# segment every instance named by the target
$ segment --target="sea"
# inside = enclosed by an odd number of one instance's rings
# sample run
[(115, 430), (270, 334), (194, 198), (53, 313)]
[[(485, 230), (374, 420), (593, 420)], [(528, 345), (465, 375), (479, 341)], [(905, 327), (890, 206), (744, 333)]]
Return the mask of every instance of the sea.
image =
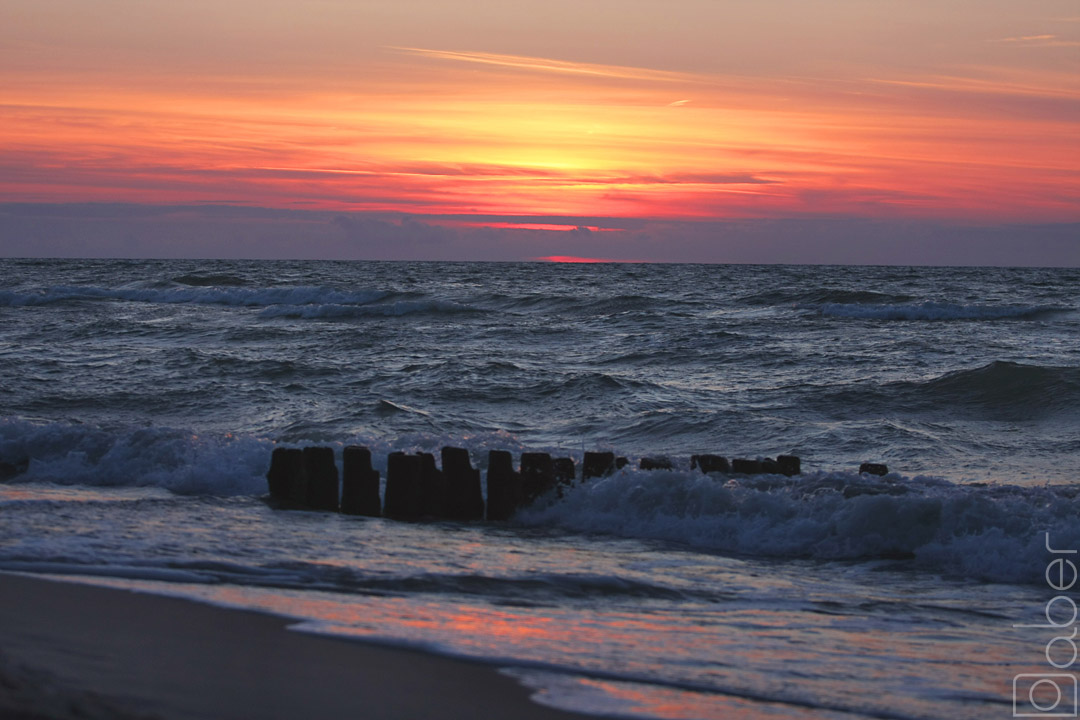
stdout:
[[(1080, 269), (421, 262), (0, 260), (0, 569), (114, 586), (291, 617), (291, 630), (412, 648), (488, 664), (529, 687), (536, 702), (600, 716), (625, 718), (978, 720), (1074, 712), (1080, 494)], [(267, 501), (267, 472), (276, 447), (329, 446), (338, 458), (348, 445), (367, 446), (384, 478), (388, 454), (465, 447), (482, 470), (491, 450), (547, 452), (581, 461), (586, 451), (613, 451), (629, 463), (608, 477), (580, 480), (499, 522), (412, 521), (276, 508)], [(702, 452), (749, 459), (800, 456), (799, 476), (703, 474), (689, 459)], [(644, 457), (668, 459), (672, 470), (641, 470)], [(888, 475), (859, 474), (864, 461), (888, 465)]]

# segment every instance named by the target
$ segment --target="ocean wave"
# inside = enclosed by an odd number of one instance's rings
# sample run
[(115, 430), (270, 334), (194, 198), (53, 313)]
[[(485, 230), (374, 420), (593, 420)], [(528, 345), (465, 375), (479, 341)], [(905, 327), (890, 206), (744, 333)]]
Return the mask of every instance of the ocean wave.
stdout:
[(113, 300), (165, 304), (202, 304), (247, 307), (278, 306), (300, 306), (326, 304), (343, 305), (363, 305), (385, 299), (393, 293), (374, 290), (344, 291), (320, 287), (301, 286), (272, 288), (214, 287), (185, 286), (166, 288), (107, 288), (88, 286), (57, 286), (34, 292), (0, 291), (0, 307), (38, 306), (71, 302)]
[(834, 304), (895, 304), (909, 302), (915, 298), (910, 295), (899, 293), (889, 293), (865, 290), (818, 288), (802, 289), (784, 288), (764, 292), (760, 292), (741, 297), (740, 301), (748, 305), (763, 306), (791, 305), (802, 306), (816, 306)]
[(1004, 409), (1074, 407), (1080, 400), (1080, 367), (1057, 367), (1030, 365), (1004, 361), (997, 361), (978, 368), (953, 372), (915, 386), (918, 391), (936, 403), (944, 402)]
[(184, 285), (199, 287), (208, 287), (219, 286), (238, 287), (246, 285), (247, 281), (238, 276), (230, 274), (215, 274), (211, 273), (205, 274), (191, 273), (175, 277), (172, 280), (177, 283)]
[(14, 471), (13, 480), (21, 482), (41, 481), (65, 485), (160, 487), (177, 494), (226, 496), (259, 494), (265, 490), (265, 474), (273, 444), (266, 440), (229, 434), (202, 435), (186, 430), (164, 427), (107, 429), (75, 423), (39, 423), (17, 418), (0, 418), (0, 462)]
[(995, 418), (1027, 418), (1080, 409), (1080, 367), (1039, 366), (1006, 361), (996, 361), (980, 367), (955, 371), (927, 380), (893, 382), (877, 386), (849, 388), (806, 398), (804, 405), (822, 411), (847, 413), (854, 407), (864, 411), (892, 413), (897, 411), (947, 413), (953, 417), (959, 412), (983, 415)]
[(961, 304), (934, 302), (873, 304), (862, 302), (828, 302), (824, 303), (796, 303), (796, 309), (808, 310), (825, 317), (899, 321), (951, 321), (974, 320), (1028, 320), (1041, 319), (1071, 310), (1069, 308), (1057, 306), (1016, 306), (973, 304)]
[[(847, 472), (816, 472), (790, 478), (776, 475), (725, 477), (686, 470), (685, 458), (674, 458), (676, 470), (641, 471), (628, 466), (611, 476), (577, 484), (516, 514), (517, 525), (675, 542), (702, 549), (751, 556), (839, 561), (889, 559), (914, 568), (966, 578), (1012, 583), (1039, 582), (1044, 564), (1044, 533), (1048, 531), (1060, 546), (1080, 547), (1080, 526), (1074, 520), (1080, 508), (1080, 486), (1022, 486), (1002, 484), (957, 484), (930, 477), (869, 477)], [(268, 440), (227, 434), (198, 434), (177, 428), (102, 428), (74, 423), (40, 423), (18, 418), (0, 419), (0, 461), (8, 483), (34, 482), (91, 487), (161, 488), (175, 495), (260, 497), (266, 493), (266, 473), (274, 444)], [(455, 586), (428, 578), (428, 589), (383, 587), (366, 579), (323, 578), (329, 584), (347, 581), (359, 591), (490, 592), (485, 578), (473, 578)], [(373, 465), (384, 473), (387, 453), (395, 448), (436, 450), (448, 438), (424, 437), (414, 442), (374, 443)], [(512, 445), (505, 436), (467, 442), (479, 467), (488, 448)], [(590, 587), (580, 592), (651, 593), (651, 588)], [(543, 590), (547, 581), (539, 577), (540, 586), (523, 588), (522, 595)], [(553, 593), (574, 593), (574, 587), (551, 587)]]
[(401, 300), (396, 302), (363, 304), (326, 304), (288, 305), (282, 304), (269, 306), (259, 313), (260, 317), (269, 318), (339, 319), (371, 317), (390, 317), (419, 314), (431, 314), (436, 315), (449, 314), (478, 313), (483, 311), (471, 306), (451, 301), (439, 300)]
[(1041, 583), (1046, 561), (1044, 532), (1062, 547), (1080, 547), (1080, 527), (1073, 521), (1080, 506), (1075, 487), (972, 486), (919, 477), (909, 479), (892, 475), (883, 480), (846, 473), (819, 473), (791, 478), (773, 477), (728, 481), (684, 471), (623, 471), (607, 478), (577, 485), (560, 501), (520, 512), (517, 520), (528, 525), (554, 526), (573, 531), (672, 541), (703, 549), (754, 556), (824, 560), (893, 559), (924, 570), (965, 578), (1008, 583)]

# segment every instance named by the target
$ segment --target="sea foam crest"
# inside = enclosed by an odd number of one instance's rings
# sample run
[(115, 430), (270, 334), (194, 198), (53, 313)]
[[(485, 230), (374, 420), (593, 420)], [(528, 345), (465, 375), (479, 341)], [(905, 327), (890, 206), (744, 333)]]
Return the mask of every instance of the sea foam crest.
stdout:
[(796, 304), (795, 308), (813, 311), (820, 315), (828, 317), (886, 320), (926, 321), (1026, 319), (1035, 319), (1062, 312), (1067, 312), (1068, 308), (1053, 306), (1006, 306), (975, 304), (971, 305), (935, 302), (885, 304), (843, 303)]
[(235, 495), (260, 494), (265, 491), (265, 475), (273, 445), (270, 441), (229, 434), (196, 434), (187, 430), (165, 427), (106, 429), (74, 423), (36, 423), (17, 418), (0, 418), (0, 461), (19, 470), (17, 481), (42, 481), (60, 484), (96, 486), (151, 486), (164, 488), (178, 494)]
[(1080, 505), (1075, 487), (973, 486), (924, 477), (870, 479), (849, 473), (819, 473), (790, 478), (767, 476), (727, 481), (693, 472), (623, 470), (613, 476), (577, 485), (560, 501), (522, 511), (518, 519), (528, 525), (551, 525), (581, 532), (604, 532), (627, 537), (669, 540), (700, 548), (756, 556), (842, 560), (881, 558), (903, 559), (919, 568), (967, 578), (1012, 583), (1040, 583), (1045, 564), (1045, 531), (1064, 547), (1080, 548), (1080, 526), (1074, 521)]

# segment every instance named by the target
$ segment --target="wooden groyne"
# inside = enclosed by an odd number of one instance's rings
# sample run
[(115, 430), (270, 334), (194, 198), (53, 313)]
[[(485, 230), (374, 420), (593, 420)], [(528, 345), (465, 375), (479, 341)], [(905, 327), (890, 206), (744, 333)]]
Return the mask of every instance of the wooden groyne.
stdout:
[[(487, 498), (483, 497), (480, 469), (474, 468), (468, 450), (449, 446), (441, 449), (441, 469), (431, 453), (389, 453), (384, 498), (380, 498), (380, 473), (372, 467), (370, 449), (350, 445), (343, 450), (340, 482), (331, 447), (275, 448), (267, 478), (271, 502), (277, 507), (314, 509), (368, 516), (383, 516), (401, 519), (508, 520), (517, 510), (552, 492), (559, 496), (578, 479), (578, 468), (573, 459), (535, 452), (522, 452), (517, 469), (510, 451), (490, 450), (487, 465)], [(730, 459), (714, 454), (692, 455), (690, 468), (706, 474), (743, 475), (770, 474), (793, 476), (801, 475), (801, 461), (797, 456), (781, 455), (776, 458)], [(580, 482), (609, 475), (629, 464), (629, 460), (609, 452), (584, 452), (580, 470)], [(641, 470), (673, 470), (674, 464), (666, 457), (642, 457), (638, 463)], [(887, 466), (876, 463), (861, 463), (860, 474), (887, 475)]]

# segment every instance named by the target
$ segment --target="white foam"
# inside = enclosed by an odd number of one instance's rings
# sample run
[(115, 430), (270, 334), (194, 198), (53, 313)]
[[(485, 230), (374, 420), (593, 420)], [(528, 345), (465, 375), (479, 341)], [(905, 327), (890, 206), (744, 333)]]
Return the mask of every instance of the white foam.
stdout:
[(1046, 530), (1068, 547), (1080, 547), (1080, 528), (1074, 521), (1076, 501), (1047, 487), (974, 487), (925, 478), (868, 479), (849, 473), (821, 473), (793, 478), (750, 478), (734, 482), (690, 472), (643, 472), (626, 469), (612, 476), (575, 486), (561, 502), (522, 511), (517, 518), (525, 524), (552, 525), (582, 532), (603, 532), (629, 537), (669, 540), (700, 548), (757, 556), (835, 560), (910, 556), (915, 566), (952, 575), (1011, 583), (1039, 582), (1046, 563), (1041, 544)]
[(196, 434), (187, 430), (165, 427), (105, 429), (73, 423), (37, 423), (15, 418), (0, 419), (0, 458), (13, 463), (28, 461), (26, 471), (17, 477), (21, 481), (37, 481), (94, 486), (157, 486), (180, 494), (249, 495), (265, 493), (265, 475), (273, 445), (269, 440), (230, 434)]

